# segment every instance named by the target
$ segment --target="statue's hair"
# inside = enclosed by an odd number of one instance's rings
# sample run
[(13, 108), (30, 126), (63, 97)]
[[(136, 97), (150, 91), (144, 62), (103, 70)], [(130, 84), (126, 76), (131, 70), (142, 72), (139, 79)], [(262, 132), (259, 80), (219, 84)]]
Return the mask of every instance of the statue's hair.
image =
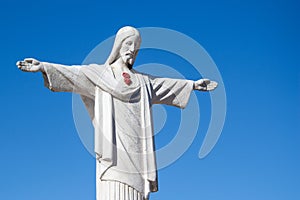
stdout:
[(139, 40), (139, 46), (141, 42), (140, 32), (135, 28), (130, 26), (126, 26), (119, 29), (119, 30), (116, 35), (113, 47), (111, 52), (106, 62), (106, 64), (110, 65), (116, 61), (119, 57), (120, 56), (119, 53), (122, 43), (124, 40), (131, 36), (137, 36)]

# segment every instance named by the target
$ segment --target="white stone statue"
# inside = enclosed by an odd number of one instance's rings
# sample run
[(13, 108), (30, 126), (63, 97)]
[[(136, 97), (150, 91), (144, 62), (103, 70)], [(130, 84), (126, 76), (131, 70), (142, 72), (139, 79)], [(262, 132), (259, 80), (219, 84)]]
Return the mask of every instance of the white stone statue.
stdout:
[(149, 193), (157, 191), (157, 178), (151, 110), (151, 104), (166, 104), (184, 108), (189, 100), (190, 94), (193, 90), (208, 91), (215, 89), (218, 86), (216, 82), (205, 79), (201, 79), (197, 81), (165, 78), (156, 77), (141, 73), (132, 69), (136, 57), (140, 46), (141, 40), (138, 30), (132, 27), (127, 26), (120, 29), (116, 36), (112, 51), (105, 64), (101, 65), (97, 64), (93, 64), (81, 66), (67, 66), (38, 61), (31, 58), (17, 62), (18, 69), (28, 72), (42, 72), (44, 79), (45, 86), (53, 91), (57, 91), (74, 92), (80, 94), (83, 101), (88, 111), (94, 127), (95, 132), (96, 174), (96, 180), (97, 200), (145, 200), (149, 198)]

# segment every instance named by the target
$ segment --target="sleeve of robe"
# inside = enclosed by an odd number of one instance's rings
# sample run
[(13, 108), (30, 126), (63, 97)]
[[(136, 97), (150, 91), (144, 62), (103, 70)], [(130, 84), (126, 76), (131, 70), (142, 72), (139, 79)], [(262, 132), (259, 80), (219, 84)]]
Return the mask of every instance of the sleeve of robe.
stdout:
[(194, 81), (181, 79), (162, 78), (156, 77), (150, 77), (150, 80), (152, 88), (152, 96), (151, 103), (154, 104), (165, 104), (175, 106), (181, 108), (185, 108), (189, 100), (190, 95), (193, 90)]
[(94, 117), (94, 106), (95, 90), (95, 86), (81, 70), (81, 68), (89, 66), (68, 66), (57, 64), (42, 62), (44, 69), (43, 75), (44, 81), (44, 85), (52, 91), (57, 92), (73, 92), (81, 95), (81, 97), (90, 116), (92, 121)]
[(43, 74), (44, 82), (45, 86), (51, 90), (51, 91), (60, 92), (72, 92), (85, 96), (89, 98), (94, 98), (95, 89), (95, 85), (82, 73), (80, 69), (83, 67), (89, 67), (87, 66), (68, 66), (62, 65), (43, 62), (42, 63), (44, 70)]

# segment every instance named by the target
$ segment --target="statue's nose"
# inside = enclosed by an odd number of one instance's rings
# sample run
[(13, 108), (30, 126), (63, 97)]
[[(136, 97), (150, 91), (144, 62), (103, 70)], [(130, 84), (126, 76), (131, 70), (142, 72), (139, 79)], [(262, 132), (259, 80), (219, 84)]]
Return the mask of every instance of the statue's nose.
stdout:
[(131, 46), (130, 44), (129, 50), (132, 54), (133, 53), (135, 49), (134, 46), (134, 44), (132, 44)]

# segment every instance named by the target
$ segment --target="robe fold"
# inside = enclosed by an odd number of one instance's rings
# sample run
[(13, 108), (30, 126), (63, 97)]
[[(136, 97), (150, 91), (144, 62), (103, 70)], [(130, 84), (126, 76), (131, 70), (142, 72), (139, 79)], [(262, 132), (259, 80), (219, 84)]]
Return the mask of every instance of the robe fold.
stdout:
[(127, 85), (122, 81), (117, 81), (114, 76), (110, 66), (93, 64), (84, 66), (67, 66), (42, 62), (44, 69), (43, 75), (45, 86), (54, 91), (61, 91), (72, 92), (80, 94), (92, 121), (95, 131), (95, 152), (97, 156), (97, 170), (96, 175), (98, 179), (109, 181), (117, 181), (128, 185), (141, 193), (147, 198), (150, 192), (158, 191), (156, 166), (151, 107), (152, 104), (164, 104), (176, 106), (182, 108), (186, 107), (191, 93), (193, 89), (193, 81), (187, 80), (164, 78), (156, 77), (140, 73), (132, 69), (133, 76), (132, 84)]

